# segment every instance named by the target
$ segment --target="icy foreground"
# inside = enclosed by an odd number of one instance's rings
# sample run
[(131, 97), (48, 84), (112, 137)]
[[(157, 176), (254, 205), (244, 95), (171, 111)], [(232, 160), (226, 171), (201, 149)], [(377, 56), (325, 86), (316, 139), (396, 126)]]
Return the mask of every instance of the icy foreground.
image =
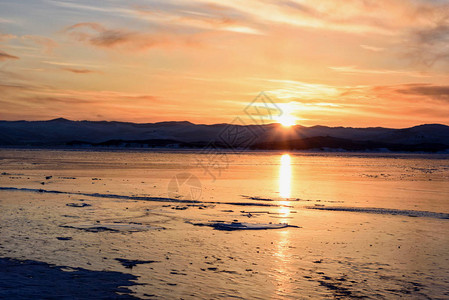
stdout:
[[(280, 181), (280, 153), (249, 153), (230, 156), (231, 165), (214, 181), (192, 164), (200, 153), (60, 151), (27, 151), (5, 150), (0, 152), (0, 210), (0, 298), (71, 298), (96, 299), (125, 298), (188, 299), (345, 298), (448, 298), (449, 258), (447, 250), (449, 243), (449, 183), (449, 158), (444, 156), (291, 154), (290, 198), (281, 197), (285, 184)], [(201, 181), (202, 193), (200, 198), (190, 200), (181, 194), (168, 196), (167, 187), (174, 176), (187, 171), (196, 174)]]

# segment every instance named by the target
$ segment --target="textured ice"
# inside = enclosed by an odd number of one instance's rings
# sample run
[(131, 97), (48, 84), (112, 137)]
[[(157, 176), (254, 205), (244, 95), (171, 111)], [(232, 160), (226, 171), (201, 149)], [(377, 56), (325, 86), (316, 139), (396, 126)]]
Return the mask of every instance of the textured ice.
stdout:
[(442, 219), (449, 219), (449, 213), (441, 213), (425, 211), (409, 210), (391, 209), (383, 208), (361, 207), (328, 206), (309, 206), (305, 208), (318, 210), (337, 211), (359, 212), (366, 213), (380, 214), (399, 215), (413, 217), (424, 217)]

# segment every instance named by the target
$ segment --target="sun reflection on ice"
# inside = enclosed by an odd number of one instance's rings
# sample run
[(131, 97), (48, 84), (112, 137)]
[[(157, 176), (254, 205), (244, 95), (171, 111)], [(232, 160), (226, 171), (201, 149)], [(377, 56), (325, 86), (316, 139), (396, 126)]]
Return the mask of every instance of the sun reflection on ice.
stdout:
[[(291, 282), (293, 276), (290, 265), (291, 256), (289, 252), (290, 238), (289, 239), (290, 230), (282, 230), (277, 232), (279, 238), (276, 244), (276, 251), (274, 254), (278, 261), (276, 265), (276, 278), (277, 288), (276, 295), (284, 297), (290, 294), (292, 289)], [(283, 154), (280, 159), (279, 180), (279, 193), (281, 200), (278, 204), (283, 205), (279, 209), (280, 217), (279, 221), (282, 223), (288, 223), (288, 217), (290, 213), (290, 203), (289, 199), (291, 195), (292, 169), (291, 164), (291, 156), (288, 154)]]
[(283, 230), (277, 232), (279, 237), (276, 243), (276, 249), (274, 255), (277, 259), (274, 275), (275, 273), (276, 289), (276, 295), (284, 297), (290, 295), (292, 291), (292, 279), (294, 276), (291, 267), (291, 255), (289, 246), (290, 246), (289, 230)]
[(284, 205), (282, 208), (281, 206), (278, 212), (285, 216), (289, 215), (289, 210), (288, 206), (290, 205), (290, 201), (288, 201), (291, 196), (291, 183), (292, 177), (291, 162), (291, 158), (289, 154), (285, 154), (281, 156), (281, 161), (279, 173), (279, 193), (281, 198), (280, 205)]
[(291, 194), (291, 162), (291, 158), (289, 154), (284, 154), (281, 158), (281, 162), (279, 176), (279, 189), (280, 197), (286, 199), (290, 198)]

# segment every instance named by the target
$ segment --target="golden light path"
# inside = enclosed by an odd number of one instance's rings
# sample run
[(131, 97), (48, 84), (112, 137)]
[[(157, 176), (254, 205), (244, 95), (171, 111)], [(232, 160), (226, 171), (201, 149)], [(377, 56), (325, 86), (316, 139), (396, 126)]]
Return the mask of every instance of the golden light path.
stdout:
[[(289, 154), (283, 154), (281, 157), (279, 173), (279, 193), (281, 198), (286, 200), (280, 202), (279, 204), (288, 206), (289, 202), (288, 200), (291, 196), (291, 185), (292, 177), (291, 158)], [(289, 208), (287, 207), (280, 207), (280, 213), (289, 214)]]
[(281, 157), (281, 161), (279, 177), (279, 189), (280, 197), (283, 198), (290, 198), (291, 194), (291, 158), (289, 154), (283, 154)]
[[(290, 230), (282, 230), (278, 231), (278, 239), (276, 245), (276, 250), (274, 254), (277, 260), (275, 272), (276, 286), (276, 295), (282, 297), (287, 297), (291, 292), (292, 288), (291, 283), (293, 276), (291, 269), (291, 255), (289, 251), (290, 241)], [(281, 213), (281, 217), (286, 217), (290, 214), (290, 208), (288, 207), (290, 204), (292, 176), (291, 157), (289, 154), (283, 154), (280, 159), (279, 178), (279, 194), (282, 199), (279, 203), (286, 206), (279, 208), (279, 213)], [(280, 222), (285, 223), (289, 222), (287, 218), (284, 219), (280, 218)]]

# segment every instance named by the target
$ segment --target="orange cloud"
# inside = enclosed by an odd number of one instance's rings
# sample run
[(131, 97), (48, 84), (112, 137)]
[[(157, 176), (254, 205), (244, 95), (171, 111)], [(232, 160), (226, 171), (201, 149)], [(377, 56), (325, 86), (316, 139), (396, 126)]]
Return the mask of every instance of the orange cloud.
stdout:
[(176, 42), (166, 35), (145, 33), (121, 29), (109, 29), (97, 23), (77, 23), (67, 28), (65, 31), (74, 38), (80, 41), (86, 42), (94, 46), (106, 48), (122, 47), (126, 47), (140, 50), (144, 50), (152, 47), (172, 44)]
[(410, 84), (406, 85), (403, 85), (396, 89), (397, 92), (408, 95), (415, 95), (424, 97), (428, 97), (432, 99), (443, 100), (449, 100), (449, 85), (443, 85), (421, 84)]

